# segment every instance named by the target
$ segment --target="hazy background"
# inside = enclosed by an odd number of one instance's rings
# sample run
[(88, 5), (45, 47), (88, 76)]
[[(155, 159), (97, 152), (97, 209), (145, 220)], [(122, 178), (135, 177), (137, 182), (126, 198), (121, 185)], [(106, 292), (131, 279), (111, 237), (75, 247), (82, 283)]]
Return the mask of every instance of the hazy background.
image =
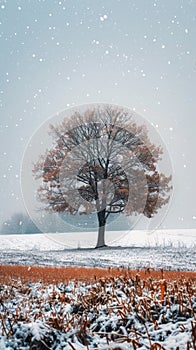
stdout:
[(155, 1), (146, 0), (132, 1), (123, 0), (119, 1), (81, 1), (27, 0), (20, 1), (0, 0), (0, 177), (0, 225), (16, 212), (25, 212), (20, 186), (20, 170), (23, 154), (30, 138), (43, 122), (58, 112), (72, 106), (94, 102), (107, 102), (126, 106), (140, 114), (156, 127), (169, 151), (173, 165), (174, 197), (171, 207), (162, 227), (169, 228), (196, 228), (195, 184), (196, 111), (196, 1), (165, 0)]

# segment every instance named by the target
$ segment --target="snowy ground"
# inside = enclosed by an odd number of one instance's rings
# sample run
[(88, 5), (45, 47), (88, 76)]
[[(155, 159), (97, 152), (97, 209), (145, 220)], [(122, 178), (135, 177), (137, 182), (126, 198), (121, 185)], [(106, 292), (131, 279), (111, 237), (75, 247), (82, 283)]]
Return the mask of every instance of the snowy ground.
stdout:
[[(29, 282), (26, 286), (14, 280), (12, 285), (0, 285), (0, 350), (91, 350), (96, 349), (109, 350), (157, 350), (161, 349), (166, 350), (192, 350), (196, 348), (196, 325), (195, 321), (196, 305), (195, 291), (196, 289), (195, 280), (162, 281), (149, 278), (145, 281), (130, 275), (129, 277), (111, 278), (96, 280), (92, 283), (75, 282), (71, 280), (68, 284), (50, 285)], [(134, 231), (121, 237), (119, 232), (109, 233), (115, 239), (112, 243), (108, 238), (109, 247), (96, 250), (88, 247), (93, 246), (96, 241), (96, 233), (80, 233), (43, 235), (45, 234), (25, 235), (0, 235), (0, 264), (9, 264), (65, 266), (69, 265), (82, 266), (114, 267), (121, 266), (140, 269), (145, 267), (169, 269), (190, 270), (195, 271), (196, 253), (196, 231), (192, 230), (158, 231), (150, 235), (142, 231)]]
[(45, 286), (40, 283), (31, 283), (23, 285), (14, 281), (11, 286), (1, 286), (0, 315), (0, 350), (7, 350), (80, 350), (90, 349), (125, 350), (160, 350), (176, 350), (195, 349), (196, 343), (194, 315), (196, 311), (195, 281), (180, 280), (180, 284), (175, 281), (167, 282), (162, 293), (163, 282), (150, 279), (143, 281), (137, 275), (135, 278), (127, 277), (102, 279), (91, 284), (71, 282), (67, 284), (51, 285)]
[(151, 234), (141, 231), (132, 231), (121, 237), (121, 232), (110, 232), (106, 242), (110, 244), (109, 247), (97, 250), (89, 248), (95, 246), (97, 236), (97, 232), (87, 233), (56, 234), (16, 235), (0, 235), (0, 264), (44, 265), (61, 266), (71, 265), (78, 266), (96, 266), (100, 267), (117, 266), (121, 266), (133, 268), (144, 268), (148, 265), (152, 268), (158, 268), (195, 271), (196, 263), (196, 230), (159, 230)]

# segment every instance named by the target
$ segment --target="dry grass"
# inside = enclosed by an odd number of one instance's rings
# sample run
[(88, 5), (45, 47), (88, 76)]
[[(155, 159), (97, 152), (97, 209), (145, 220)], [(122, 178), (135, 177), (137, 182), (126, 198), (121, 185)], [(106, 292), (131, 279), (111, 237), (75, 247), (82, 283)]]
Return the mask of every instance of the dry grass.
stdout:
[(146, 280), (150, 277), (153, 279), (166, 279), (167, 281), (183, 279), (187, 280), (196, 278), (196, 272), (176, 271), (150, 270), (152, 269), (140, 270), (136, 270), (109, 268), (105, 269), (97, 268), (73, 267), (47, 267), (29, 266), (7, 265), (0, 265), (0, 283), (5, 284), (12, 284), (14, 280), (20, 280), (24, 283), (41, 281), (46, 284), (53, 283), (68, 282), (73, 279), (88, 282), (97, 279), (103, 278), (123, 276), (130, 277), (134, 277), (137, 275), (142, 279)]
[[(139, 271), (120, 269), (75, 268), (71, 267), (62, 268), (11, 266), (0, 266), (0, 278), (1, 284), (9, 284), (1, 287), (0, 304), (1, 308), (0, 317), (0, 327), (4, 336), (8, 339), (15, 339), (18, 343), (18, 348), (30, 344), (30, 349), (56, 349), (53, 342), (57, 342), (59, 333), (72, 350), (76, 350), (73, 343), (75, 339), (87, 349), (94, 348), (93, 342), (95, 338), (106, 343), (110, 349), (117, 350), (121, 349), (115, 344), (130, 343), (134, 350), (139, 350), (145, 339), (146, 348), (153, 350), (167, 350), (161, 343), (163, 337), (167, 337), (171, 332), (169, 324), (175, 325), (181, 319), (180, 332), (186, 334), (188, 331), (190, 335), (185, 344), (187, 350), (196, 349), (196, 317), (195, 310), (196, 274), (192, 272), (152, 271), (148, 269)], [(31, 325), (33, 320), (38, 326), (40, 320), (44, 326), (44, 332), (42, 337), (35, 337), (30, 327), (25, 332), (21, 332), (22, 323)], [(63, 282), (69, 283), (74, 280), (69, 291)], [(72, 306), (72, 311), (66, 311), (67, 304)], [(33, 282), (42, 281), (35, 286), (27, 282)], [(186, 320), (192, 320), (188, 330)], [(114, 316), (116, 320), (115, 327), (113, 325)], [(160, 337), (160, 341), (156, 339), (155, 334)], [(163, 324), (164, 330), (160, 331)], [(100, 349), (98, 344), (95, 349)], [(87, 283), (94, 280), (94, 283)], [(179, 346), (174, 349), (179, 350)]]

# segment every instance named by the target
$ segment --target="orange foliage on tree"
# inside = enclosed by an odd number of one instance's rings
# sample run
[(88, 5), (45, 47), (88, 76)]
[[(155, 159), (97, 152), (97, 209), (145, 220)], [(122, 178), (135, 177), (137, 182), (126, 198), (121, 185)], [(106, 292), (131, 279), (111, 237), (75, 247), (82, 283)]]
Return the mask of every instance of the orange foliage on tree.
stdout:
[(137, 125), (130, 113), (117, 107), (106, 105), (101, 108), (92, 108), (81, 114), (76, 112), (69, 118), (65, 118), (59, 126), (51, 125), (50, 132), (54, 139), (51, 149), (46, 151), (34, 166), (33, 172), (36, 179), (40, 178), (42, 183), (37, 192), (39, 200), (46, 203), (46, 210), (61, 212), (87, 214), (93, 211), (97, 212), (99, 227), (97, 247), (104, 246), (105, 242), (104, 237), (106, 222), (110, 214), (123, 213), (127, 215), (142, 214), (149, 218), (156, 214), (159, 209), (169, 201), (169, 197), (171, 176), (168, 177), (158, 171), (157, 163), (161, 160), (162, 149), (151, 142), (148, 136), (148, 131), (144, 125)]

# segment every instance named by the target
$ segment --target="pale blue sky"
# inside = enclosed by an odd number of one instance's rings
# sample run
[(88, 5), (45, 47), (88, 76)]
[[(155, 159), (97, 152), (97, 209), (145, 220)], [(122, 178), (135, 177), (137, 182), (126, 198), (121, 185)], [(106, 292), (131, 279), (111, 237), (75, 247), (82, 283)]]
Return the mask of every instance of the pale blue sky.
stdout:
[(148, 0), (130, 1), (126, 0), (116, 1), (112, 0), (76, 1), (0, 0), (0, 172), (1, 190), (0, 222), (6, 220), (13, 212), (25, 210), (20, 189), (20, 169), (23, 153), (30, 138), (43, 122), (56, 113), (68, 107), (94, 102), (105, 102), (118, 104), (134, 110), (155, 125), (170, 153), (174, 171), (174, 198), (164, 226), (168, 228), (196, 228), (195, 183), (195, 174), (196, 170), (194, 153), (196, 148), (196, 120), (195, 116), (196, 104), (195, 88), (196, 84), (196, 1), (182, 1), (178, 0), (152, 1)]

